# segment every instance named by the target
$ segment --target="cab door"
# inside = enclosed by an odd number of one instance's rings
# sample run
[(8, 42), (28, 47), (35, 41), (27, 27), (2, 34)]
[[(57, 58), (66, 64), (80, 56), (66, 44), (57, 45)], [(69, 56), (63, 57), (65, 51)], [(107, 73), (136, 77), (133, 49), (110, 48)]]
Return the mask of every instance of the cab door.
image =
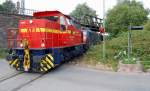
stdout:
[(60, 17), (60, 29), (59, 38), (60, 46), (66, 47), (64, 46), (69, 46), (69, 35), (67, 33), (67, 26), (65, 17), (62, 15)]

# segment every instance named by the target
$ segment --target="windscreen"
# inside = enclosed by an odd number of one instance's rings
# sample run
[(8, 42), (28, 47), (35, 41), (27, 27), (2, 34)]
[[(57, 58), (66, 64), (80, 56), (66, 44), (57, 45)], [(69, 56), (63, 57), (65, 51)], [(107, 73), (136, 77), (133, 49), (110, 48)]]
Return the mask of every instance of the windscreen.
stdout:
[(58, 16), (42, 16), (44, 17), (39, 17), (36, 19), (47, 19), (48, 20), (57, 22), (59, 18)]

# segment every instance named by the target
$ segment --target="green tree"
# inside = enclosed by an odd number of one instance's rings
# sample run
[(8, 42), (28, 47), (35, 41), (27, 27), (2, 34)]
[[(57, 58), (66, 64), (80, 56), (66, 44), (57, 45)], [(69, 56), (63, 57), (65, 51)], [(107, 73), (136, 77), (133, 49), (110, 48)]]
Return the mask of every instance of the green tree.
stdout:
[(148, 11), (147, 9), (144, 9), (143, 4), (139, 2), (137, 2), (134, 0), (130, 2), (130, 0), (124, 0), (123, 2), (119, 3), (112, 9), (108, 11), (106, 21), (106, 31), (110, 32), (113, 36), (115, 36), (123, 31), (127, 31), (128, 29), (128, 27), (131, 23), (131, 25), (142, 25), (148, 20), (148, 16), (147, 18), (149, 12)]
[(0, 5), (0, 11), (3, 11), (3, 7), (4, 6)]
[(3, 8), (5, 12), (10, 13), (16, 13), (17, 11), (14, 3), (10, 0), (6, 0), (2, 5)]
[[(84, 20), (83, 17), (84, 15), (97, 16), (96, 13), (96, 11), (91, 8), (85, 3), (81, 4), (78, 4), (75, 10), (74, 10), (69, 14), (79, 20), (82, 20), (80, 19)], [(84, 21), (80, 21), (83, 22), (84, 24)]]

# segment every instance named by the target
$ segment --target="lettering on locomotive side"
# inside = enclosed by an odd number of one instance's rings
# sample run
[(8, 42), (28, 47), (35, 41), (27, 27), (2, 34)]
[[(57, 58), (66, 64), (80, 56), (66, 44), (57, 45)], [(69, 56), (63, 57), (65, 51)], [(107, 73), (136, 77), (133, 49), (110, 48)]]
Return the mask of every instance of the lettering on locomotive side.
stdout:
[(21, 29), (21, 32), (27, 32), (27, 30), (28, 29), (25, 28)]
[(45, 32), (50, 33), (63, 34), (80, 34), (77, 32), (69, 30), (63, 31), (62, 31), (54, 29), (42, 28), (23, 28), (19, 31), (21, 31), (21, 33), (27, 33), (28, 31), (31, 32)]

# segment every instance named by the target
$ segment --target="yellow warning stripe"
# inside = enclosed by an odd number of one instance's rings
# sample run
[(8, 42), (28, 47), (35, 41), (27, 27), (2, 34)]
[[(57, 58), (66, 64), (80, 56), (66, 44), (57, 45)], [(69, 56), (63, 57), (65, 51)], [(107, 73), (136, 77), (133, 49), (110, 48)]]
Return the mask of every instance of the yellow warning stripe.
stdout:
[(17, 69), (19, 67), (19, 63), (17, 63), (16, 66)]
[(18, 59), (14, 59), (16, 60), (9, 61), (9, 65), (15, 67), (17, 70), (19, 68), (19, 64)]
[(13, 61), (11, 65), (16, 65), (16, 64), (18, 60), (17, 58), (15, 61)]
[(46, 71), (43, 67), (39, 69), (43, 72), (44, 71)]
[(43, 72), (44, 71), (41, 67), (40, 70), (41, 71)]
[(47, 65), (48, 69), (50, 69), (52, 67), (49, 65)]
[(28, 47), (28, 41), (25, 41), (25, 45), (24, 54), (24, 59), (23, 68), (29, 70), (30, 68), (30, 52), (29, 54), (30, 51)]
[(44, 67), (43, 63), (40, 63), (41, 68), (40, 69), (41, 71), (45, 71), (44, 68)]
[(54, 67), (54, 62), (53, 64), (54, 58), (51, 56), (53, 55), (47, 54), (46, 57), (43, 58), (40, 63), (40, 71), (45, 72)]
[(44, 65), (49, 69), (52, 67), (44, 61), (44, 62), (41, 63), (42, 65), (43, 68), (45, 66), (42, 64), (46, 64)]
[[(43, 60), (42, 61), (40, 65), (41, 65), (41, 69), (42, 68), (46, 71), (50, 69), (51, 69), (51, 66), (48, 64)], [(47, 70), (45, 70), (46, 68)]]
[(49, 70), (45, 67), (42, 68), (46, 71)]
[(54, 61), (54, 57), (53, 59), (52, 55), (48, 54), (46, 55), (51, 58), (52, 61)]
[(9, 61), (9, 65), (10, 65), (15, 61), (13, 60), (11, 61)]
[(45, 61), (47, 65), (48, 66), (50, 66), (47, 68), (52, 68), (53, 66), (48, 62), (50, 61), (46, 60)]
[(44, 67), (43, 63), (41, 61), (40, 66), (43, 67)]
[(46, 57), (46, 59), (45, 60), (50, 63), (51, 66), (54, 67), (54, 65), (51, 61), (51, 60)]

